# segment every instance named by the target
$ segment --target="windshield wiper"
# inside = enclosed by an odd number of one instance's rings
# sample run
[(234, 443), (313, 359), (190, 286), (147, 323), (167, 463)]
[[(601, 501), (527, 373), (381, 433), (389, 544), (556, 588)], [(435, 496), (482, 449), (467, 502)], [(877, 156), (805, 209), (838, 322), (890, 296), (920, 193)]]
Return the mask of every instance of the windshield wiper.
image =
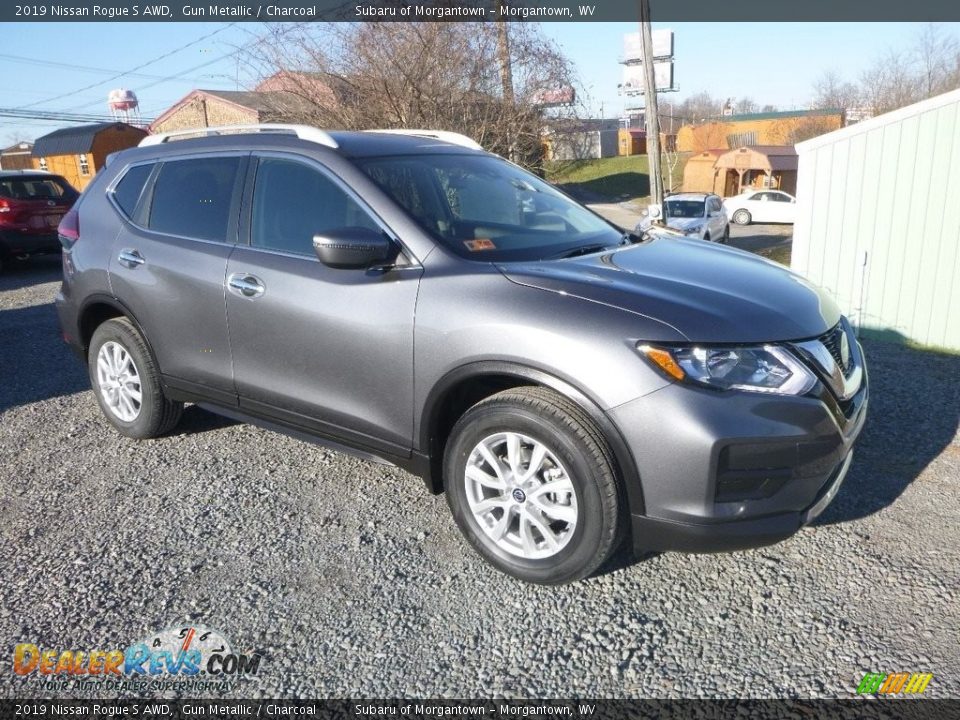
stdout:
[(608, 249), (612, 249), (620, 245), (592, 244), (570, 249), (549, 257), (548, 259), (566, 259), (602, 251)]

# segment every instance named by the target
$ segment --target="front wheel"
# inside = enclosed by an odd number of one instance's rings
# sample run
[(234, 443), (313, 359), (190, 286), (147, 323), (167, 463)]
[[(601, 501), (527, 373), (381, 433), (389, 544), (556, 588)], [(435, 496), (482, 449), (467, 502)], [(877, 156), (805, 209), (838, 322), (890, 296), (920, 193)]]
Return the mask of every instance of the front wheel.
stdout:
[(524, 581), (546, 584), (560, 584), (583, 578), (596, 570), (614, 549), (622, 527), (620, 489), (612, 453), (598, 428), (580, 407), (558, 394), (544, 388), (527, 387), (503, 391), (475, 405), (462, 416), (453, 429), (444, 456), (445, 491), (456, 523), (473, 547), (493, 566)]
[(166, 433), (176, 425), (182, 414), (183, 404), (168, 400), (163, 393), (159, 372), (140, 333), (127, 318), (116, 318), (104, 322), (93, 333), (89, 349), (88, 364), (91, 383), (103, 414), (121, 434), (138, 439), (152, 438)]
[(733, 221), (739, 225), (749, 225), (752, 219), (750, 212), (744, 209), (742, 209), (735, 212), (733, 216)]
[(720, 243), (726, 244), (729, 242), (730, 236), (730, 227), (728, 223), (724, 228), (724, 232)]

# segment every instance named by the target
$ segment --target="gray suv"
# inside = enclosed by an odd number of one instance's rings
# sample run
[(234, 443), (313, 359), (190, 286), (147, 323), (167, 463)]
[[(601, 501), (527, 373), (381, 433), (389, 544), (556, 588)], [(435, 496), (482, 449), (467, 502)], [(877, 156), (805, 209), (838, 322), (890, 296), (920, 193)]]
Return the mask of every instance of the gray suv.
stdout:
[(302, 126), (262, 126), (158, 135), (111, 157), (60, 225), (64, 278), (56, 303), (65, 338), (86, 362), (95, 395), (106, 418), (128, 438), (154, 438), (175, 428), (185, 403), (405, 468), (422, 477), (431, 493), (446, 492), (454, 519), (473, 547), (492, 565), (525, 581), (560, 584), (590, 575), (627, 537), (637, 552), (734, 550), (779, 542), (816, 517), (834, 497), (850, 465), (852, 447), (864, 423), (868, 392), (864, 357), (850, 325), (829, 297), (801, 277), (754, 255), (657, 229), (637, 235), (620, 230), (541, 180), (456, 134), (430, 131), (325, 132)]

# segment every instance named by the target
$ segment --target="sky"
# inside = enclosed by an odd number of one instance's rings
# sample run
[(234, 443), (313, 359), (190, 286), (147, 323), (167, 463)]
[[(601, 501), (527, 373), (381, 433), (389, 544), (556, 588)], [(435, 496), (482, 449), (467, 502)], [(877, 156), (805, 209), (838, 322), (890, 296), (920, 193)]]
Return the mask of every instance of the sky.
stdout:
[[(238, 49), (256, 40), (263, 27), (253, 23), (32, 23), (0, 24), (0, 108), (34, 107), (43, 110), (107, 114), (106, 96), (110, 89), (122, 87), (136, 91), (143, 117), (155, 117), (194, 88), (246, 89), (256, 82), (255, 71), (238, 61)], [(750, 97), (759, 105), (773, 104), (782, 110), (807, 107), (815, 80), (830, 68), (852, 80), (888, 48), (908, 48), (922, 28), (920, 23), (654, 23), (654, 29), (667, 28), (675, 31), (675, 100), (706, 90), (716, 97)], [(623, 34), (636, 31), (636, 23), (543, 23), (544, 34), (556, 41), (575, 65), (593, 113), (617, 118), (623, 110), (623, 99), (617, 95)], [(35, 138), (66, 123), (0, 117), (0, 143)], [(939, 23), (944, 30), (960, 37), (960, 23)], [(116, 76), (134, 70), (141, 75)]]

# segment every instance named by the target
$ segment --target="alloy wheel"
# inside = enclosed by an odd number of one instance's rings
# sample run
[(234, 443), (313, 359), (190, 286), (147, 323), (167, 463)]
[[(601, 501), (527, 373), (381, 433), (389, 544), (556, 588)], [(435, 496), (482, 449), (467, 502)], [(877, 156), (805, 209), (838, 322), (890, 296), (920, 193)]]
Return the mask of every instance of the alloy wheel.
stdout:
[(114, 341), (108, 341), (101, 346), (97, 355), (97, 382), (101, 395), (110, 411), (123, 422), (133, 422), (139, 416), (142, 405), (142, 389), (140, 375), (131, 355), (122, 345)]
[(477, 444), (467, 459), (464, 479), (467, 499), (474, 519), (486, 535), (501, 549), (515, 556), (527, 559), (542, 559), (556, 555), (569, 543), (574, 534), (578, 519), (577, 494), (570, 476), (553, 451), (543, 443), (526, 435), (512, 432), (501, 432), (486, 437)]

